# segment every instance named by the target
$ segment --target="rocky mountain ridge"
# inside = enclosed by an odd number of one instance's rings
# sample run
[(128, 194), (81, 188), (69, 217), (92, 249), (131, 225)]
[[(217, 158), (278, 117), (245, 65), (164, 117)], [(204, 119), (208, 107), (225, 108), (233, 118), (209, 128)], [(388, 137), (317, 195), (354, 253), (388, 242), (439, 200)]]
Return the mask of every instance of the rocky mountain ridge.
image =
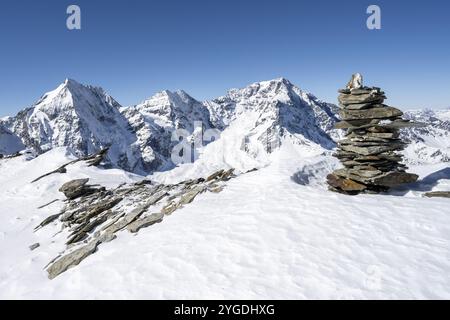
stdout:
[[(343, 133), (333, 128), (339, 118), (337, 106), (322, 101), (283, 78), (258, 82), (241, 89), (231, 89), (226, 95), (210, 101), (200, 102), (183, 91), (163, 91), (137, 105), (124, 108), (101, 88), (83, 85), (69, 78), (56, 89), (47, 93), (32, 106), (21, 111), (16, 116), (0, 120), (2, 131), (0, 147), (7, 144), (11, 150), (11, 143), (4, 141), (14, 139), (14, 149), (27, 147), (39, 155), (55, 147), (65, 146), (76, 156), (83, 157), (109, 147), (106, 164), (139, 174), (145, 174), (173, 168), (176, 164), (172, 160), (172, 150), (183, 139), (195, 147), (190, 160), (195, 160), (199, 150), (213, 139), (202, 136), (206, 130), (213, 129), (219, 134), (228, 128), (243, 131), (240, 149), (255, 157), (258, 152), (271, 153), (287, 139), (293, 144), (316, 145), (331, 150)], [(435, 143), (436, 136), (448, 141), (450, 132), (449, 117), (445, 118), (445, 112), (421, 111), (406, 113), (405, 117), (429, 123), (429, 127), (402, 130), (401, 135), (413, 142), (413, 147), (406, 150), (406, 161), (415, 162), (450, 161), (449, 144)], [(4, 146), (0, 153), (9, 154)], [(184, 132), (184, 137), (180, 136), (179, 131)]]

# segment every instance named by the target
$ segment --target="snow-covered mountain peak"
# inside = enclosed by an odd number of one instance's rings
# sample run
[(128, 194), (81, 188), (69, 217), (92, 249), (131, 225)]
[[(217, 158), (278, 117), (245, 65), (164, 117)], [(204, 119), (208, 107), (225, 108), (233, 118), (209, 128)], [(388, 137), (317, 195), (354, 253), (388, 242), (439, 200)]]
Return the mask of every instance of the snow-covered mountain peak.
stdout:
[(67, 79), (55, 89), (46, 93), (32, 106), (19, 112), (17, 116), (8, 120), (7, 127), (18, 136), (26, 146), (33, 149), (38, 153), (42, 153), (57, 147), (66, 147), (77, 156), (84, 156), (96, 152), (105, 147), (112, 146), (107, 158), (111, 163), (130, 171), (139, 170), (140, 158), (139, 152), (132, 147), (136, 139), (130, 131), (128, 121), (119, 111), (120, 105), (101, 88), (78, 83), (74, 80)]
[(251, 84), (244, 88), (240, 89), (232, 89), (228, 91), (227, 97), (237, 100), (247, 99), (254, 100), (266, 99), (282, 101), (282, 102), (290, 100), (294, 86), (290, 81), (284, 78), (279, 78), (271, 80), (258, 82)]
[(120, 104), (116, 101), (100, 87), (81, 84), (74, 80), (70, 79), (67, 79), (55, 89), (46, 93), (32, 106), (34, 113), (44, 112), (48, 116), (51, 118), (57, 117), (63, 113), (69, 113), (74, 112), (79, 115), (84, 114), (87, 116), (91, 115), (98, 116), (107, 117), (112, 114), (117, 114), (119, 108), (121, 108)]
[(166, 90), (156, 93), (156, 94), (143, 102), (142, 103), (130, 108), (126, 114), (133, 113), (132, 109), (133, 109), (143, 115), (147, 120), (151, 120), (163, 127), (184, 128), (182, 129), (192, 130), (195, 121), (201, 121), (205, 127), (210, 127), (210, 118), (208, 109), (203, 104), (192, 97), (185, 92), (180, 90), (174, 92)]
[(177, 108), (182, 107), (187, 104), (200, 103), (189, 95), (183, 90), (178, 90), (173, 92), (168, 90), (164, 90), (157, 93), (136, 106), (137, 107), (143, 109), (147, 109), (153, 107), (162, 107)]
[[(212, 109), (222, 109), (215, 111), (223, 114), (225, 118), (231, 113), (239, 113), (251, 109), (257, 109), (269, 105), (273, 108), (277, 109), (283, 105), (295, 105), (298, 107), (319, 104), (332, 106), (332, 105), (324, 103), (312, 94), (301, 89), (293, 84), (287, 78), (277, 78), (272, 80), (257, 82), (240, 89), (230, 89), (226, 95), (205, 103)], [(219, 108), (213, 106), (216, 104), (221, 104)]]
[(122, 113), (127, 119), (136, 136), (138, 145), (142, 156), (146, 171), (151, 172), (160, 169), (166, 169), (175, 166), (172, 162), (171, 155), (172, 149), (180, 142), (173, 138), (173, 133), (179, 129), (183, 129), (184, 137), (189, 136), (188, 140), (192, 140), (195, 138), (201, 139), (202, 128), (207, 129), (211, 128), (210, 114), (205, 105), (193, 98), (185, 92), (180, 90), (174, 92), (165, 90), (157, 93), (148, 99), (137, 105), (122, 109)]
[(65, 85), (81, 85), (80, 83), (75, 80), (71, 78), (66, 78), (64, 82)]
[(290, 136), (295, 141), (302, 144), (313, 142), (328, 148), (335, 145), (329, 135), (336, 121), (336, 106), (320, 101), (314, 96), (300, 89), (284, 78), (276, 79), (254, 83), (244, 88), (230, 90), (227, 95), (205, 103), (210, 111), (214, 125), (219, 128), (225, 128), (235, 121), (243, 118), (254, 119), (254, 125), (249, 136), (258, 136), (258, 140), (264, 144), (269, 145), (277, 144), (276, 140), (282, 140), (281, 137)]

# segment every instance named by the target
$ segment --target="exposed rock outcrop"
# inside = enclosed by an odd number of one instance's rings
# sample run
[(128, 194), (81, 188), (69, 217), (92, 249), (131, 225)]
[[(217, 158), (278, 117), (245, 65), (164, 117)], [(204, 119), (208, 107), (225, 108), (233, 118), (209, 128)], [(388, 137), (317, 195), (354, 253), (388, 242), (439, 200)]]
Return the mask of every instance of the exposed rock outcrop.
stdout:
[(61, 192), (68, 198), (66, 199), (72, 200), (82, 196), (87, 196), (85, 195), (91, 194), (97, 191), (97, 188), (94, 188), (86, 184), (90, 180), (87, 178), (85, 179), (79, 179), (68, 182), (63, 185), (59, 190)]
[(201, 194), (205, 192), (217, 193), (222, 191), (227, 181), (235, 176), (233, 169), (217, 171), (208, 177), (184, 181), (177, 184), (155, 185), (146, 180), (142, 183), (128, 184), (121, 185), (115, 189), (106, 190), (106, 188), (87, 185), (90, 179), (77, 179), (64, 184), (60, 189), (67, 198), (65, 207), (57, 214), (51, 216), (43, 221), (36, 229), (37, 230), (55, 221), (59, 221), (64, 229), (69, 231), (66, 243), (68, 248), (49, 264), (47, 270), (51, 280), (70, 268), (77, 265), (84, 259), (95, 252), (101, 244), (115, 239), (117, 233), (125, 229), (134, 234), (142, 229), (163, 221), (164, 217), (191, 203)]
[(432, 192), (429, 192), (424, 194), (424, 196), (431, 198), (433, 197), (450, 198), (450, 191), (436, 191)]

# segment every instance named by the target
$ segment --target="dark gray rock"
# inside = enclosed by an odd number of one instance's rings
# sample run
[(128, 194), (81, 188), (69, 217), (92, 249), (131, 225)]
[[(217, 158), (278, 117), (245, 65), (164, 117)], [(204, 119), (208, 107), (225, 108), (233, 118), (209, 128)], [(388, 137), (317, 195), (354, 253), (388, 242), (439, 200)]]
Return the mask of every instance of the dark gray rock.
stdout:
[(183, 205), (191, 203), (195, 198), (198, 195), (206, 190), (206, 188), (202, 186), (203, 187), (198, 187), (192, 190), (191, 190), (183, 195), (182, 196), (179, 203), (181, 205)]
[(36, 231), (45, 226), (51, 223), (59, 218), (63, 213), (62, 211), (61, 213), (55, 214), (48, 217), (41, 222), (34, 230)]
[(131, 233), (135, 233), (139, 231), (140, 229), (148, 227), (156, 223), (161, 223), (164, 217), (164, 213), (160, 212), (161, 213), (155, 213), (143, 218), (137, 220), (131, 223), (127, 226), (127, 230), (131, 232)]
[(40, 247), (40, 244), (38, 243), (36, 243), (30, 246), (29, 247), (30, 250), (33, 251), (39, 247)]
[(97, 246), (97, 241), (78, 249), (71, 253), (61, 258), (51, 265), (47, 270), (49, 279), (53, 279), (71, 267), (77, 265), (85, 258), (91, 254), (96, 250)]
[(378, 146), (380, 145), (372, 146), (362, 146), (346, 145), (342, 145), (341, 148), (343, 151), (352, 152), (361, 155), (365, 156), (374, 155), (380, 154), (388, 151), (401, 150), (404, 146), (400, 144), (393, 144), (391, 145), (386, 145)]
[(85, 187), (89, 180), (89, 178), (85, 178), (87, 179), (79, 179), (73, 180), (64, 184), (59, 190), (61, 192), (69, 199), (74, 199), (85, 194), (86, 189)]
[(362, 191), (368, 188), (364, 185), (355, 181), (349, 179), (343, 178), (333, 174), (329, 174), (327, 177), (327, 181), (329, 185), (337, 189), (340, 189), (348, 192), (349, 191)]
[(206, 180), (208, 182), (214, 180), (219, 177), (224, 173), (224, 170), (220, 170), (216, 172), (207, 177)]
[(356, 129), (370, 127), (375, 124), (376, 124), (380, 121), (378, 120), (368, 119), (365, 119), (361, 120), (345, 120), (337, 122), (335, 124), (334, 128), (337, 129), (350, 129), (348, 128)]
[(418, 178), (418, 175), (404, 172), (387, 172), (389, 173), (384, 173), (384, 174), (375, 178), (373, 182), (376, 185), (384, 186), (389, 187), (393, 187), (405, 184), (416, 182)]
[(346, 105), (340, 104), (340, 107), (343, 108), (351, 110), (362, 110), (371, 108), (373, 107), (380, 106), (382, 105), (370, 103), (364, 103), (362, 104), (354, 104)]
[(348, 173), (353, 175), (357, 175), (363, 178), (373, 178), (381, 175), (382, 173), (382, 171), (374, 169), (375, 168), (370, 168), (370, 171), (367, 165), (366, 169), (362, 167), (354, 169), (350, 169), (349, 168)]
[(372, 119), (385, 119), (399, 117), (403, 115), (402, 111), (396, 108), (384, 106), (385, 107), (380, 107), (362, 110), (354, 110), (342, 109), (338, 112), (343, 120), (358, 120), (365, 119), (363, 120)]
[(361, 104), (370, 103), (379, 104), (383, 103), (386, 97), (383, 95), (378, 94), (374, 92), (375, 93), (363, 94), (359, 95), (347, 94), (340, 94), (338, 98), (339, 103), (344, 105), (357, 104)]
[(354, 132), (352, 132), (345, 137), (349, 139), (355, 138), (359, 138), (367, 140), (374, 138), (385, 139), (396, 139), (400, 136), (398, 132), (384, 132), (376, 133), (368, 132), (364, 132), (364, 134), (358, 134)]
[(431, 197), (429, 198), (435, 197), (450, 198), (450, 191), (436, 191), (434, 192), (428, 192), (423, 195), (426, 197)]
[(417, 181), (418, 177), (417, 175), (404, 172), (393, 172), (381, 173), (376, 175), (370, 176), (370, 174), (366, 174), (366, 176), (363, 176), (361, 171), (353, 170), (340, 169), (333, 172), (337, 176), (353, 180), (367, 185), (371, 185), (387, 187), (393, 187), (414, 182)]
[(60, 258), (47, 269), (49, 279), (53, 279), (70, 268), (79, 264), (83, 260), (90, 255), (95, 252), (100, 241), (97, 239), (84, 246)]

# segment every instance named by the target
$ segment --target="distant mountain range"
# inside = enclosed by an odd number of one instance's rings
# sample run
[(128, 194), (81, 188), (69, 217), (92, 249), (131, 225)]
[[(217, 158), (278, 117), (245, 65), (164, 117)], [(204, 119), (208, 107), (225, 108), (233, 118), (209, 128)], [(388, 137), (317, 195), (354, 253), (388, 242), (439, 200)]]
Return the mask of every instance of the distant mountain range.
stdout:
[(443, 110), (432, 110), (428, 109), (405, 112), (404, 118), (428, 124), (428, 126), (421, 128), (410, 128), (406, 130), (402, 130), (401, 134), (404, 139), (411, 143), (405, 151), (405, 154), (409, 162), (414, 164), (429, 163), (450, 162), (450, 108)]
[[(67, 147), (69, 151), (78, 156), (85, 156), (109, 145), (108, 164), (132, 172), (143, 174), (172, 168), (174, 164), (171, 158), (171, 152), (175, 144), (180, 142), (173, 137), (174, 130), (183, 129), (189, 133), (188, 140), (192, 142), (207, 129), (226, 130), (239, 130), (242, 136), (242, 144), (238, 147), (253, 156), (260, 152), (270, 153), (287, 139), (294, 144), (316, 145), (328, 150), (334, 148), (336, 139), (340, 136), (341, 132), (332, 128), (338, 120), (337, 112), (338, 107), (320, 100), (313, 95), (302, 90), (283, 78), (255, 83), (243, 89), (232, 89), (224, 96), (210, 101), (200, 102), (183, 91), (163, 91), (135, 106), (123, 107), (101, 88), (81, 84), (69, 79), (52, 91), (47, 93), (32, 106), (21, 111), (15, 116), (0, 120), (0, 154), (7, 155), (27, 148), (39, 155), (55, 147)], [(405, 151), (410, 162), (427, 162), (450, 161), (450, 110), (443, 111), (424, 110), (405, 113), (405, 117), (430, 124), (427, 128), (404, 129), (403, 136), (411, 142), (411, 146)]]

